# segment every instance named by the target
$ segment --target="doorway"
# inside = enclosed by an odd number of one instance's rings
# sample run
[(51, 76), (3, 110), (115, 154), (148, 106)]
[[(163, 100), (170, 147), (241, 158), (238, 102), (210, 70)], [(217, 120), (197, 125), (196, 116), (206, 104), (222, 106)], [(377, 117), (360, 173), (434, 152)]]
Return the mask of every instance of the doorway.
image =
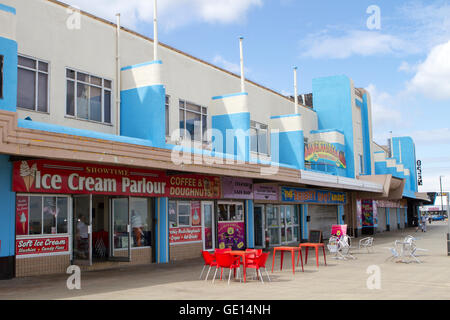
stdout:
[(202, 209), (201, 211), (203, 216), (202, 221), (203, 245), (203, 251), (213, 251), (216, 249), (215, 240), (215, 225), (214, 206), (214, 202), (202, 202)]
[(265, 248), (265, 228), (264, 215), (264, 205), (255, 205), (254, 210), (254, 230), (255, 244), (255, 248)]

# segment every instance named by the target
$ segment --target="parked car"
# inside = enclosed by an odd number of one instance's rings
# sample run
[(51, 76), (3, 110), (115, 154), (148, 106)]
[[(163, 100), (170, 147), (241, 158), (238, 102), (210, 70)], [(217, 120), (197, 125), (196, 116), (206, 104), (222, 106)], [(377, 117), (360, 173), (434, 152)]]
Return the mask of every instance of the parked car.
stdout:
[(432, 219), (434, 221), (441, 221), (445, 219), (444, 216), (433, 216)]

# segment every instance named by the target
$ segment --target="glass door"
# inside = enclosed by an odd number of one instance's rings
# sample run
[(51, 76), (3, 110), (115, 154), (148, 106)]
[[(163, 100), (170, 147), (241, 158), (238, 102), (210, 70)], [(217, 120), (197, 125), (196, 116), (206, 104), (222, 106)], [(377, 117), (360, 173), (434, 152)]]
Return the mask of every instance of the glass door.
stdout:
[(92, 265), (92, 195), (83, 195), (81, 196), (74, 196), (73, 199), (73, 262), (76, 265)]
[(203, 217), (202, 221), (203, 235), (203, 250), (208, 251), (212, 251), (216, 248), (215, 245), (215, 230), (214, 207), (214, 202), (202, 202), (202, 213)]
[(264, 205), (255, 205), (254, 210), (254, 227), (255, 247), (258, 248), (264, 248), (265, 246), (265, 233), (264, 212)]
[(280, 215), (279, 206), (267, 205), (266, 206), (266, 218), (268, 230), (269, 234), (268, 233), (269, 238), (270, 246), (274, 246), (281, 245), (281, 241), (280, 222)]
[(122, 261), (131, 262), (131, 228), (130, 221), (129, 202), (129, 198), (111, 198), (111, 209), (110, 213), (111, 215), (110, 224), (111, 222), (110, 231), (110, 260), (117, 261)]

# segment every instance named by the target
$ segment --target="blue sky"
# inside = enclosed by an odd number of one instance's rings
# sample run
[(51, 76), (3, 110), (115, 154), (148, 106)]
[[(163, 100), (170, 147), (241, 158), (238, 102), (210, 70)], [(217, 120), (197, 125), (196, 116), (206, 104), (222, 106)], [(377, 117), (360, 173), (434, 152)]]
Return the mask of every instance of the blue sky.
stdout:
[[(450, 127), (449, 123), (450, 85), (450, 2), (439, 0), (434, 1), (318, 0), (313, 1), (297, 0), (159, 0), (160, 41), (202, 59), (234, 72), (239, 73), (239, 55), (238, 36), (244, 36), (246, 75), (251, 80), (285, 94), (293, 94), (292, 66), (299, 66), (299, 90), (302, 94), (311, 92), (312, 79), (317, 77), (344, 74), (353, 79), (356, 86), (368, 89), (372, 97), (374, 129), (374, 140), (383, 145), (392, 130), (394, 136), (411, 136), (415, 140), (417, 159), (422, 160), (424, 186), (418, 191), (437, 191), (439, 187), (439, 175), (443, 175), (444, 189), (450, 190)], [(75, 5), (84, 10), (113, 21), (115, 13), (120, 12), (126, 26), (149, 37), (153, 36), (152, 18), (153, 4), (148, 0), (65, 0), (70, 4)], [(367, 8), (375, 4), (380, 9), (381, 29), (368, 29), (367, 22), (374, 12), (367, 13)]]

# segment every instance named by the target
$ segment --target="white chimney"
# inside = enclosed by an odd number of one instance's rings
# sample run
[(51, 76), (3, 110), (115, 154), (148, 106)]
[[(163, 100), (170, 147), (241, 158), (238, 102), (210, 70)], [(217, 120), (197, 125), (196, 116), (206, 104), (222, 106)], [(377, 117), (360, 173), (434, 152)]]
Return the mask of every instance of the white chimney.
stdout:
[(243, 37), (240, 37), (240, 58), (241, 76), (241, 92), (245, 92), (245, 83), (244, 66), (243, 49)]
[(154, 61), (158, 60), (158, 33), (157, 14), (157, 0), (154, 0), (154, 17), (153, 21), (154, 27)]
[(298, 95), (297, 78), (297, 67), (294, 67), (294, 104), (294, 114), (297, 114), (298, 112)]

